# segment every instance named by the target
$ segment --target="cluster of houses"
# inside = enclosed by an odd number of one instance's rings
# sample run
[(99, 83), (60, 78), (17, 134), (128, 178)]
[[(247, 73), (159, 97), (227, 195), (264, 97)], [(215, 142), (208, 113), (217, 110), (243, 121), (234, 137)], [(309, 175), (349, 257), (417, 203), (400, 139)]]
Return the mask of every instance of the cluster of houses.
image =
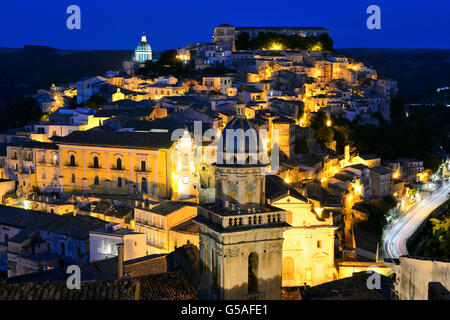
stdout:
[[(407, 195), (405, 183), (421, 180), (424, 174), (423, 162), (416, 159), (403, 159), (387, 162), (375, 155), (350, 154), (349, 145), (341, 155), (333, 144), (323, 148), (315, 139), (309, 123), (318, 111), (324, 111), (329, 119), (334, 116), (376, 124), (380, 116), (389, 121), (389, 101), (397, 92), (396, 81), (377, 79), (377, 72), (349, 58), (322, 51), (235, 51), (216, 37), (214, 43), (199, 43), (178, 49), (177, 60), (194, 64), (197, 71), (221, 64), (229, 70), (229, 74), (186, 79), (164, 76), (151, 79), (124, 72), (109, 72), (105, 75), (82, 80), (77, 83), (38, 91), (38, 102), (44, 112), (48, 112), (48, 120), (0, 133), (0, 256), (1, 268), (10, 279), (35, 273), (54, 271), (72, 264), (86, 264), (120, 258), (127, 267), (127, 261), (142, 261), (153, 266), (181, 248), (200, 246), (199, 225), (195, 221), (200, 206), (213, 205), (217, 199), (217, 171), (214, 165), (218, 151), (213, 142), (233, 119), (241, 117), (257, 130), (265, 129), (269, 134), (278, 131), (278, 141), (267, 140), (267, 152), (279, 147), (279, 168), (265, 178), (264, 197), (268, 205), (282, 211), (287, 224), (282, 251), (282, 287), (316, 285), (343, 278), (377, 264), (385, 275), (389, 269), (378, 259), (378, 238), (369, 237), (359, 248), (357, 223), (368, 218), (361, 205), (388, 195), (401, 199)], [(94, 109), (80, 106), (96, 95), (107, 101)], [(202, 141), (195, 140), (196, 121), (201, 121), (200, 132)], [(297, 150), (295, 143), (304, 140), (308, 150)], [(77, 107), (70, 107), (69, 102), (76, 97)], [(159, 270), (170, 271), (168, 267), (148, 267)], [(123, 276), (123, 266), (119, 264), (119, 277)], [(206, 138), (208, 129), (215, 133)]]

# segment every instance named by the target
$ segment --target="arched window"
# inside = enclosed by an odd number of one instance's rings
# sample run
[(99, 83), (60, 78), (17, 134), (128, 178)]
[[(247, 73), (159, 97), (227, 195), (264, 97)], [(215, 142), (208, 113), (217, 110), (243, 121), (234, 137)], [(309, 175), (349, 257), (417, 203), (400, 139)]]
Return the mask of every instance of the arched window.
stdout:
[(248, 292), (257, 291), (258, 289), (258, 255), (254, 252), (253, 252), (249, 255), (248, 260)]
[(93, 167), (95, 168), (99, 168), (99, 162), (98, 157), (95, 156), (93, 159)]
[(147, 193), (148, 192), (147, 187), (147, 182), (146, 178), (142, 178), (141, 183), (141, 189), (143, 193)]
[(94, 184), (97, 185), (99, 185), (99, 177), (97, 176), (95, 176), (94, 180)]
[(75, 155), (72, 154), (70, 157), (70, 166), (75, 166)]
[(293, 258), (289, 257), (287, 257), (283, 259), (282, 264), (282, 279), (285, 280), (294, 280), (294, 262)]
[(292, 224), (292, 212), (290, 211), (286, 211), (286, 221), (288, 224)]
[(121, 158), (117, 158), (116, 163), (116, 169), (121, 170), (122, 170), (122, 160)]

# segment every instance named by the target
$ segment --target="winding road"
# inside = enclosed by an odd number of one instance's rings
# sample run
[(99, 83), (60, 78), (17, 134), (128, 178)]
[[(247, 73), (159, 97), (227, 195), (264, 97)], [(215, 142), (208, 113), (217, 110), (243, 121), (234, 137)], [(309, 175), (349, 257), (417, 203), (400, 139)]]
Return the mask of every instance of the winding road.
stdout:
[(450, 183), (445, 181), (442, 186), (431, 193), (429, 197), (418, 202), (414, 205), (404, 214), (394, 222), (388, 230), (386, 230), (386, 236), (383, 245), (383, 249), (384, 253), (387, 258), (396, 258), (408, 254), (406, 246), (408, 240), (422, 223), (431, 213), (448, 199), (448, 195), (450, 191)]

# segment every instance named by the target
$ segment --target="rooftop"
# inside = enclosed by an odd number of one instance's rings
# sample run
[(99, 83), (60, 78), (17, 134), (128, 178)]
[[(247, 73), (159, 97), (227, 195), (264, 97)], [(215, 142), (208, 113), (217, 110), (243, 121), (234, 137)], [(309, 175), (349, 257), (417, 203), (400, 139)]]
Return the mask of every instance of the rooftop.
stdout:
[(74, 216), (69, 214), (63, 215), (51, 214), (46, 212), (27, 210), (20, 208), (0, 205), (0, 224), (17, 227), (23, 229), (30, 228), (36, 230), (44, 230), (55, 233), (60, 234), (79, 239), (89, 239), (89, 232), (104, 227), (106, 222), (92, 217), (79, 215)]
[(184, 202), (182, 202), (166, 200), (164, 201), (163, 201), (158, 205), (152, 208), (150, 211), (157, 214), (162, 215), (168, 215), (188, 205)]
[(171, 132), (128, 132), (106, 131), (99, 132), (97, 131), (76, 131), (59, 140), (58, 144), (89, 145), (109, 147), (120, 147), (138, 149), (169, 149), (172, 145), (171, 136)]

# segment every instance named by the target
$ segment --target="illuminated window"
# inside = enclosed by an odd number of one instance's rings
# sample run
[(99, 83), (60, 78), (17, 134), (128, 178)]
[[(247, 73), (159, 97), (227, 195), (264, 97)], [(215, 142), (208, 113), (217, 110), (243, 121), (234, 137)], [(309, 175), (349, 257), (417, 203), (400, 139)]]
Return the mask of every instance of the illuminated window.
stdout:
[(282, 279), (285, 280), (294, 280), (294, 262), (293, 258), (289, 257), (287, 257), (283, 259), (282, 264)]

